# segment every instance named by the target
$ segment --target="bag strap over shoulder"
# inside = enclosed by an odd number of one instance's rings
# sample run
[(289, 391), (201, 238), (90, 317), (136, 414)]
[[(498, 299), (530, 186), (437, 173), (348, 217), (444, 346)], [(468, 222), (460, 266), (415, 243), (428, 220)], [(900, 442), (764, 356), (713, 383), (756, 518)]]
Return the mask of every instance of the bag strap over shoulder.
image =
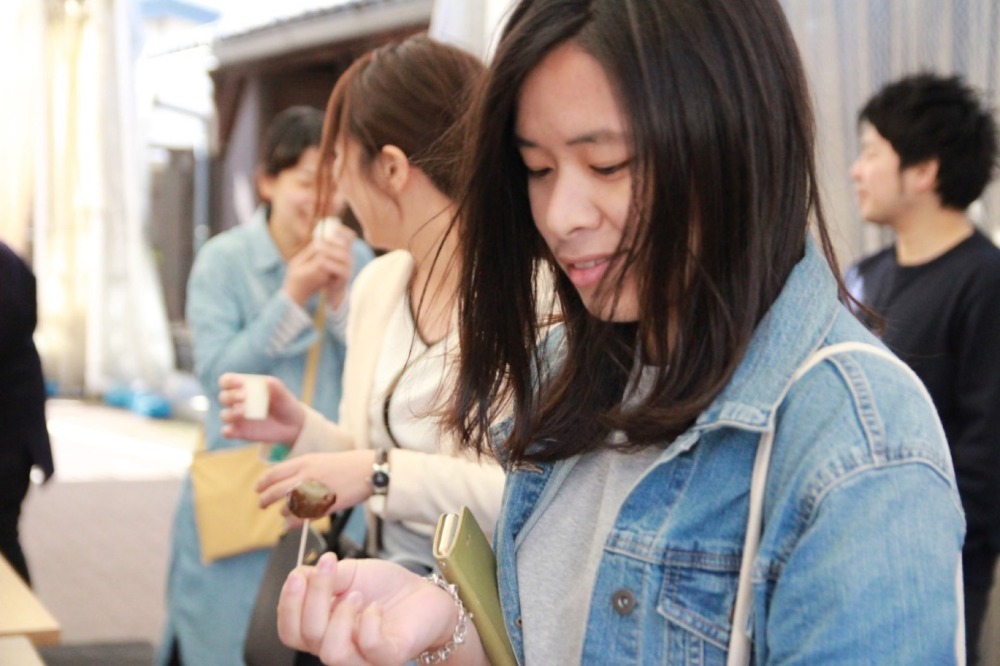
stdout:
[[(752, 598), (752, 586), (751, 575), (753, 563), (759, 550), (762, 527), (763, 499), (767, 480), (774, 437), (774, 429), (769, 429), (762, 434), (757, 450), (751, 480), (747, 526), (742, 557), (726, 666), (746, 666), (750, 663), (751, 641), (750, 611)], [(794, 372), (785, 393), (814, 367), (828, 358), (837, 354), (852, 352), (869, 353), (883, 358), (899, 366), (923, 389), (923, 384), (909, 367), (894, 355), (886, 350), (867, 343), (857, 342), (844, 342), (821, 348), (808, 357)]]
[(314, 327), (317, 333), (317, 339), (310, 348), (307, 357), (303, 381), (302, 394), (302, 402), (311, 407), (314, 395), (319, 361), (324, 338), (326, 307), (327, 298), (326, 289), (322, 289), (319, 294), (318, 302), (314, 316)]

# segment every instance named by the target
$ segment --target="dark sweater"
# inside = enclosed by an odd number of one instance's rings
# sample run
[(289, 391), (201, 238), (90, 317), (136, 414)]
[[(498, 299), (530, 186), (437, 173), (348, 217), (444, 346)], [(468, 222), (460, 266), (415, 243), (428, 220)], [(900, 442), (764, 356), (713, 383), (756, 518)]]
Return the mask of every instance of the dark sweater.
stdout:
[(922, 265), (899, 266), (893, 246), (859, 262), (848, 275), (848, 283), (856, 285), (852, 290), (866, 304), (885, 319), (882, 341), (914, 369), (926, 386), (936, 406), (949, 443), (968, 524), (967, 547), (980, 547), (990, 542), (993, 550), (1000, 550), (1000, 249), (978, 231), (944, 254)]

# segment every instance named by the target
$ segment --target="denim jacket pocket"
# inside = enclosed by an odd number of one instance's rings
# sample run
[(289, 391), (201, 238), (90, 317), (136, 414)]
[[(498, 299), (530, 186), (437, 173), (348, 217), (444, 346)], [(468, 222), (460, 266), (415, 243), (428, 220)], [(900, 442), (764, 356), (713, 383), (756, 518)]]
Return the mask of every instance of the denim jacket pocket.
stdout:
[(736, 595), (740, 563), (739, 554), (728, 554), (682, 551), (669, 551), (665, 556), (664, 577), (656, 610), (667, 620), (669, 632), (681, 631), (682, 635), (668, 640), (673, 647), (683, 646), (686, 653), (696, 649), (704, 655), (706, 664), (724, 664), (732, 623), (731, 614)]

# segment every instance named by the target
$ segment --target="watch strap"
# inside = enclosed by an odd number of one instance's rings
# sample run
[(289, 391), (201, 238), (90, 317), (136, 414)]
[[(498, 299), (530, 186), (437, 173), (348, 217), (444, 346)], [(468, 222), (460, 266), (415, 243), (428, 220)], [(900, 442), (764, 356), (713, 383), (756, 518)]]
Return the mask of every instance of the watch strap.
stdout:
[(384, 512), (390, 480), (391, 479), (387, 449), (377, 449), (370, 479), (370, 483), (372, 490), (372, 494), (368, 500), (370, 508), (376, 516), (381, 517)]

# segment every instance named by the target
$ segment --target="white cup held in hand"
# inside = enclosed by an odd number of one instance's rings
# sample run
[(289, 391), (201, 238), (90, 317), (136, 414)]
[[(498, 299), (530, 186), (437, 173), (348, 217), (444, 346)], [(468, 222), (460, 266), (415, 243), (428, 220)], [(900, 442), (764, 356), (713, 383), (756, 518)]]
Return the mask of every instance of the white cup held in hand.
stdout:
[(241, 374), (245, 394), (243, 415), (245, 419), (254, 420), (262, 420), (267, 418), (269, 405), (268, 375)]
[(314, 239), (328, 242), (337, 240), (336, 230), (343, 224), (339, 217), (328, 217), (318, 220), (314, 228)]

